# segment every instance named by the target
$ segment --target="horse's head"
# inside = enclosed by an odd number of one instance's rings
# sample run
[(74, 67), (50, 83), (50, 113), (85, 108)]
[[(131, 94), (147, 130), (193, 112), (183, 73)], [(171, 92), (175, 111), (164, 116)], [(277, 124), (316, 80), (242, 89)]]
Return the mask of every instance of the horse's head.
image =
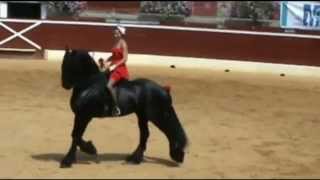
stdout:
[(88, 77), (94, 74), (99, 72), (99, 70), (94, 60), (89, 54), (87, 51), (77, 50), (71, 50), (67, 48), (65, 51), (61, 68), (62, 73), (61, 75), (62, 87), (66, 89), (71, 89), (75, 84), (83, 79)]

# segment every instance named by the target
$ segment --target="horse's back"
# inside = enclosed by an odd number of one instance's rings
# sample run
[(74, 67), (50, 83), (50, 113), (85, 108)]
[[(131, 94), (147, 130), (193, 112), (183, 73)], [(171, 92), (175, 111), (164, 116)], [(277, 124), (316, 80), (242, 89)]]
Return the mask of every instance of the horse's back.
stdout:
[(138, 78), (133, 80), (132, 81), (133, 85), (137, 87), (137, 97), (139, 97), (141, 107), (143, 107), (143, 112), (145, 112), (149, 120), (154, 119), (155, 119), (160, 116), (162, 116), (160, 112), (163, 112), (171, 106), (172, 102), (171, 96), (161, 85), (154, 81), (144, 78)]

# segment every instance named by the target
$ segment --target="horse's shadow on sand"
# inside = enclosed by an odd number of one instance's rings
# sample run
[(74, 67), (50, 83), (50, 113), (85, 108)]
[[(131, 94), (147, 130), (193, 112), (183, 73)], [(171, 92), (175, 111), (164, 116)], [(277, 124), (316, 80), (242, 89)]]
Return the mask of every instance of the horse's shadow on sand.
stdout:
[[(91, 156), (86, 154), (82, 152), (78, 152), (77, 155), (77, 159), (76, 163), (79, 164), (87, 164), (96, 163), (98, 164), (103, 161), (123, 161), (123, 164), (130, 164), (126, 162), (126, 157), (130, 155), (129, 154), (117, 153), (109, 153), (99, 154), (96, 156)], [(59, 163), (64, 158), (65, 154), (59, 153), (46, 153), (48, 154), (43, 154), (31, 155), (32, 158), (36, 160), (43, 161), (55, 161)], [(170, 167), (177, 167), (180, 165), (172, 161), (154, 157), (144, 156), (144, 159), (142, 163), (162, 164), (163, 165)]]

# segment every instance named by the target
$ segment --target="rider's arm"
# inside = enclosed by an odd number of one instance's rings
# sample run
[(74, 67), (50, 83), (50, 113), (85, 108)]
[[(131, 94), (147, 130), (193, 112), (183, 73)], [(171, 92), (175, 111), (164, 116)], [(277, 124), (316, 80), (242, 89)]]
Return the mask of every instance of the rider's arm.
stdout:
[(110, 55), (107, 59), (103, 60), (103, 65), (106, 69), (110, 69), (109, 68), (111, 64), (112, 59), (112, 55)]
[(108, 57), (107, 59), (99, 58), (98, 63), (98, 67), (99, 65), (100, 70), (105, 71), (103, 70), (109, 69), (111, 62), (112, 56)]

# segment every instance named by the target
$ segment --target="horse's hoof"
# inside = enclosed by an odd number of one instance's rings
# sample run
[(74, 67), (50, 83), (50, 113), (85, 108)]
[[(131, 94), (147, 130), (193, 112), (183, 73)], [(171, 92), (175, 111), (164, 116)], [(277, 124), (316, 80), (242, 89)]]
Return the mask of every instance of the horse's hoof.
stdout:
[(72, 166), (72, 162), (68, 160), (64, 159), (60, 164), (60, 168), (71, 168)]
[(137, 165), (141, 164), (141, 161), (128, 161), (127, 159), (126, 163), (129, 164), (133, 165)]
[(76, 160), (75, 156), (68, 156), (64, 157), (64, 158), (60, 163), (60, 168), (68, 168), (72, 167), (72, 164), (76, 162)]
[(174, 150), (176, 151), (170, 151), (170, 155), (173, 160), (178, 163), (182, 163), (184, 162), (184, 158), (185, 154), (183, 151), (179, 150)]
[(60, 166), (60, 168), (71, 168), (72, 166), (72, 164), (67, 164), (61, 163)]
[(100, 164), (102, 162), (96, 157), (94, 161), (96, 164)]
[(93, 155), (97, 155), (97, 151), (95, 147), (92, 142), (93, 141), (87, 141), (89, 142), (84, 143), (86, 144), (80, 145), (80, 150), (88, 154)]
[(143, 161), (143, 157), (136, 155), (131, 155), (127, 157), (126, 160), (127, 163), (132, 164), (138, 165), (139, 164)]

